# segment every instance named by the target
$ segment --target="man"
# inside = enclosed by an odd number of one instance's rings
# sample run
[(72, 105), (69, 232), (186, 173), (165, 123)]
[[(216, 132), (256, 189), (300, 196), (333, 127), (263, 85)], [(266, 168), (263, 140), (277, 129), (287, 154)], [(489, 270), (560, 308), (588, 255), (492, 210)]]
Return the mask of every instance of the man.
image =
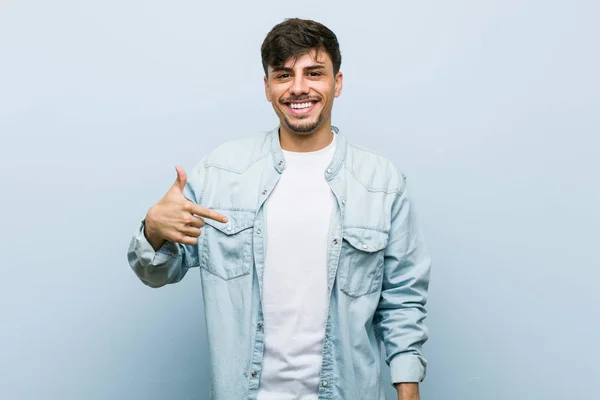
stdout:
[(143, 282), (153, 288), (180, 281), (192, 266), (200, 269), (212, 367), (210, 399), (222, 400), (243, 399), (273, 400), (312, 399), (356, 400), (385, 400), (380, 381), (380, 345), (385, 345), (386, 359), (400, 400), (419, 400), (418, 383), (424, 379), (426, 363), (421, 354), (422, 344), (428, 339), (424, 323), (430, 264), (407, 194), (405, 177), (386, 158), (350, 143), (330, 121), (333, 102), (342, 92), (341, 57), (337, 38), (328, 28), (311, 20), (289, 19), (275, 26), (265, 39), (261, 48), (266, 96), (281, 121), (277, 129), (226, 143), (204, 157), (188, 175), (178, 166), (176, 183), (148, 212), (131, 242), (128, 256), (131, 267)]

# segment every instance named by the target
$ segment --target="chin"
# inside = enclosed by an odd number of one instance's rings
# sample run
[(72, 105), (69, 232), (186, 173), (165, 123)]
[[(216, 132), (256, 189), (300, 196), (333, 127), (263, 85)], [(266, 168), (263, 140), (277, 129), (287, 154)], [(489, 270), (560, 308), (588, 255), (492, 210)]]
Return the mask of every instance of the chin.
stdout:
[(320, 126), (322, 122), (322, 118), (319, 118), (315, 121), (304, 121), (297, 123), (292, 123), (289, 119), (285, 119), (285, 123), (286, 127), (296, 134), (300, 135), (307, 136), (314, 133)]
[(306, 127), (304, 126), (293, 126), (287, 125), (291, 132), (295, 133), (296, 134), (304, 136), (308, 136), (312, 134), (316, 131), (316, 128), (315, 128), (311, 126)]

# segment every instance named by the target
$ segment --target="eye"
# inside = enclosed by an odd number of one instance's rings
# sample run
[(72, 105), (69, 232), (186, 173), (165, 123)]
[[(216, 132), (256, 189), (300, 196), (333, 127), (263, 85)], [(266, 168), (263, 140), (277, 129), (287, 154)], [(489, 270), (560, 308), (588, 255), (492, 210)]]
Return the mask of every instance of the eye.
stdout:
[(321, 73), (317, 72), (310, 72), (309, 75), (310, 76), (316, 77), (317, 76), (321, 76)]
[(276, 77), (279, 79), (286, 79), (290, 77), (290, 74), (284, 73), (286, 74), (280, 74)]

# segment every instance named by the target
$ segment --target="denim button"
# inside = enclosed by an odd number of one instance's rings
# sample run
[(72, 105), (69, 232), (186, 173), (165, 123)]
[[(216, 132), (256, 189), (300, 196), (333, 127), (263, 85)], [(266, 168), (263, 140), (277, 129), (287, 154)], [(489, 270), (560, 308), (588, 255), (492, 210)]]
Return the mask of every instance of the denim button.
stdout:
[(261, 229), (257, 229), (256, 232), (259, 236), (261, 233)]
[(263, 190), (262, 194), (265, 195), (267, 194), (267, 190)]
[(333, 240), (333, 244), (336, 245), (338, 244), (338, 239), (336, 238), (334, 239)]
[(327, 174), (329, 174), (333, 171), (329, 168), (326, 170)]
[(326, 387), (328, 385), (327, 381), (323, 381), (322, 384), (323, 387)]
[(262, 329), (263, 325), (260, 323), (258, 323), (257, 327), (259, 328), (257, 329)]
[(251, 373), (252, 377), (256, 377), (257, 376), (257, 372), (255, 371), (254, 371)]

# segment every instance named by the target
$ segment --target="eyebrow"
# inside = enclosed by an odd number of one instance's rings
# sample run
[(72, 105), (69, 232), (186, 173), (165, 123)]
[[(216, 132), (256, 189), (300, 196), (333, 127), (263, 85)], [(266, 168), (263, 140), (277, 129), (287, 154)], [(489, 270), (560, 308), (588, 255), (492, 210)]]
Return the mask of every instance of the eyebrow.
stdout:
[[(304, 68), (304, 71), (312, 71), (316, 70), (325, 69), (325, 65), (311, 65)], [(285, 67), (281, 66), (283, 67), (277, 67), (273, 68), (273, 72), (293, 72), (292, 68)]]

